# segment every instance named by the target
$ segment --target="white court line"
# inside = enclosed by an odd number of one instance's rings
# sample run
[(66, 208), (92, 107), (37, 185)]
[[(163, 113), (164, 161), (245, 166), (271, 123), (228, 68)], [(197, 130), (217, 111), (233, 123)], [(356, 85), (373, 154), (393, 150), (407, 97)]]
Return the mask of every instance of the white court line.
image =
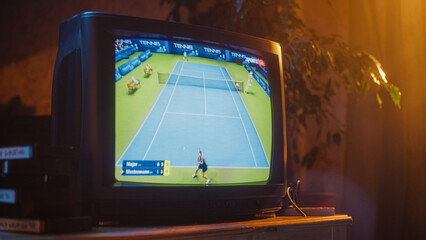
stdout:
[[(177, 84), (179, 80), (179, 75), (177, 79), (171, 95), (167, 104), (166, 107), (165, 111), (163, 113), (162, 117), (154, 135), (147, 150), (146, 151), (144, 157), (142, 159), (144, 160), (150, 149), (157, 135), (161, 125), (164, 119), (165, 113), (166, 113), (172, 99), (177, 86)], [(183, 62), (182, 67), (181, 66), (180, 72), (182, 72), (182, 70), (184, 67), (185, 62)]]
[(221, 115), (205, 114), (190, 113), (174, 112), (165, 112), (168, 114), (180, 115), (197, 116), (203, 116), (210, 117), (223, 118), (240, 119), (240, 117), (229, 116), (225, 115)]
[[(138, 130), (134, 136), (133, 137), (129, 144), (128, 144), (126, 148), (121, 155), (116, 163), (116, 166), (122, 166), (118, 164), (122, 159), (124, 155), (128, 150), (134, 141), (135, 139), (139, 134), (139, 133), (147, 120), (155, 107), (157, 103), (165, 88), (166, 87), (163, 87), (157, 98), (149, 112), (147, 116), (144, 120), (143, 122), (140, 126)], [(174, 67), (172, 70), (173, 73), (177, 65), (176, 63)], [(169, 81), (170, 77), (169, 78), (167, 81)]]
[[(251, 122), (252, 122), (258, 138), (259, 138), (259, 142), (260, 142), (262, 147), (263, 153), (265, 157), (266, 161), (268, 165), (269, 168), (270, 165), (268, 159), (266, 155), (266, 152), (262, 142), (259, 136), (259, 134), (255, 126), (250, 114), (248, 114), (249, 117)], [(247, 109), (248, 109), (245, 104), (245, 103), (241, 98), (241, 101), (243, 104), (246, 110)], [(225, 67), (226, 72), (227, 71), (230, 77), (229, 72)]]
[(204, 98), (204, 114), (207, 115), (207, 104), (206, 93), (205, 80), (205, 76), (203, 71), (203, 82)]
[[(235, 99), (229, 86), (228, 84), (228, 86), (229, 90), (235, 106), (236, 108), (245, 132), (251, 151), (255, 164), (256, 168), (258, 166), (257, 163), (251, 143), (250, 139), (247, 132), (244, 122), (242, 119), (240, 111), (236, 103)], [(226, 79), (224, 74), (221, 67), (222, 76), (223, 75), (225, 79)]]

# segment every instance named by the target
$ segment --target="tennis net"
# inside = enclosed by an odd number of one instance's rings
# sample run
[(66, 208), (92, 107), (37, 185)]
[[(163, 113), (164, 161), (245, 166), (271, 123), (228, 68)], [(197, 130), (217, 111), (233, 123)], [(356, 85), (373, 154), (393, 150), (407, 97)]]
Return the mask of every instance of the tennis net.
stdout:
[(166, 84), (179, 85), (199, 87), (211, 88), (227, 90), (236, 91), (243, 91), (245, 87), (243, 86), (244, 82), (240, 81), (233, 80), (213, 79), (182, 75), (173, 74), (162, 72), (157, 72), (158, 78), (158, 84)]

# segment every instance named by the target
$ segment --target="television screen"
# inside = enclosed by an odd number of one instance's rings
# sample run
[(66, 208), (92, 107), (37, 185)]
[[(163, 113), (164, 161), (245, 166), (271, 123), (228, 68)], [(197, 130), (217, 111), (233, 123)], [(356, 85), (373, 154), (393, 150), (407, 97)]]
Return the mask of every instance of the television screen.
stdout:
[(261, 58), (218, 45), (213, 47), (201, 43), (142, 38), (133, 39), (119, 38), (115, 42), (115, 177), (117, 181), (151, 184), (183, 184), (187, 185), (210, 184), (265, 184), (269, 177), (271, 156), (272, 135), (271, 102), (265, 61)]

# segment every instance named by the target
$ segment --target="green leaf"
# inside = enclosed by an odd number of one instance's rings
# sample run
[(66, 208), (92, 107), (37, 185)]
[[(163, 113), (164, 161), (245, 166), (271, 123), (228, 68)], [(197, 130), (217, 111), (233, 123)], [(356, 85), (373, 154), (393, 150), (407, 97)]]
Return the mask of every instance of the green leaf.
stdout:
[(396, 107), (397, 105), (398, 109), (401, 109), (401, 93), (398, 87), (394, 85), (391, 85), (390, 91), (390, 95)]

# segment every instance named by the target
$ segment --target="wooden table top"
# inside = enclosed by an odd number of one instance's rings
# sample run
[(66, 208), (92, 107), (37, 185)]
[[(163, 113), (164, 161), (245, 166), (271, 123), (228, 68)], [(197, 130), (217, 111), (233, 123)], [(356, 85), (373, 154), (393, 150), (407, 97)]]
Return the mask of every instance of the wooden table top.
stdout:
[(0, 232), (0, 239), (13, 239), (17, 240), (38, 239), (44, 240), (57, 239), (78, 239), (82, 240), (87, 239), (107, 239), (111, 240), (126, 239), (181, 239), (196, 238), (200, 239), (205, 238), (213, 239), (220, 236), (242, 234), (246, 234), (252, 232), (266, 231), (289, 228), (306, 228), (324, 225), (350, 225), (353, 219), (347, 215), (335, 215), (333, 216), (312, 216), (308, 217), (288, 216), (233, 222), (204, 224), (175, 226), (139, 226), (125, 227), (121, 226), (113, 227), (93, 227), (91, 231), (86, 232), (62, 234), (36, 234), (5, 232)]

